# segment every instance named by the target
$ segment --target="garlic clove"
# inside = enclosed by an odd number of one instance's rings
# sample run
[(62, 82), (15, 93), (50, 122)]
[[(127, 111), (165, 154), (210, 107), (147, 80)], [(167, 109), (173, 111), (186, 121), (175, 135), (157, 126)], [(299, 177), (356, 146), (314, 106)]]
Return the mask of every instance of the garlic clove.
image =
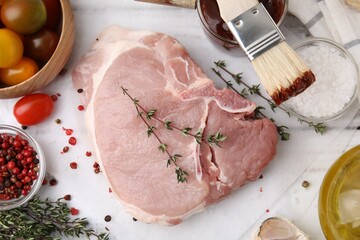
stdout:
[(303, 232), (288, 220), (284, 218), (275, 217), (267, 219), (263, 222), (254, 238), (254, 240), (308, 240), (310, 239), (307, 234)]

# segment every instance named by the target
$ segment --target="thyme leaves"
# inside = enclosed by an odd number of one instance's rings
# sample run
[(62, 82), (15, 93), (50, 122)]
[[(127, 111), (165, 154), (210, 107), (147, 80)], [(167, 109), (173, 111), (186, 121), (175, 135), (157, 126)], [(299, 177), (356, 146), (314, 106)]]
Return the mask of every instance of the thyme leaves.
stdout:
[(70, 209), (65, 202), (63, 198), (53, 201), (47, 198), (45, 200), (41, 200), (37, 195), (32, 199), (29, 202), (17, 208), (0, 212), (0, 239), (42, 239), (46, 240), (59, 239), (61, 238), (51, 236), (55, 233), (61, 236), (72, 237), (79, 237), (84, 236), (88, 238), (88, 239), (109, 240), (109, 236), (108, 233), (97, 233), (92, 229), (87, 227), (89, 223), (86, 218), (70, 218)]
[[(233, 90), (240, 95), (245, 98), (250, 95), (257, 95), (261, 98), (267, 102), (273, 112), (276, 112), (276, 109), (279, 109), (286, 113), (291, 118), (291, 113), (286, 109), (281, 106), (276, 105), (272, 100), (266, 97), (261, 93), (260, 89), (260, 85), (250, 85), (243, 81), (242, 77), (242, 73), (235, 74), (230, 71), (226, 68), (226, 64), (224, 60), (221, 60), (214, 62), (215, 66), (231, 76), (234, 81), (240, 86), (245, 86), (240, 92), (232, 85), (231, 81), (226, 80), (221, 74), (219, 70), (212, 68), (213, 72), (225, 83), (227, 87)], [(327, 127), (324, 122), (316, 123), (302, 119), (298, 118), (298, 120), (301, 124), (305, 123), (317, 133), (319, 134), (323, 134), (327, 131)], [(285, 126), (276, 126), (279, 135), (282, 141), (287, 141), (290, 137), (290, 133), (288, 132), (289, 128)], [(266, 109), (263, 107), (258, 107), (255, 112), (256, 117), (267, 117), (260, 111)], [(273, 120), (274, 124), (276, 122)]]
[(213, 144), (214, 144), (219, 147), (223, 147), (220, 144), (220, 142), (226, 141), (227, 137), (223, 135), (219, 132), (214, 133), (216, 134), (210, 134), (207, 138), (207, 142)]

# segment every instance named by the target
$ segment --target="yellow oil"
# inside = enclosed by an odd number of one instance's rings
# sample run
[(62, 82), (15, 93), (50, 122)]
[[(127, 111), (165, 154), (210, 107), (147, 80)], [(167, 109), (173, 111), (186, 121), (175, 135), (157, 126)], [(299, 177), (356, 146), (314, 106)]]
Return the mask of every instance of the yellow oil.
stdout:
[(319, 215), (322, 228), (325, 235), (328, 240), (360, 240), (360, 145), (343, 154), (332, 166), (327, 173), (323, 181), (319, 197)]

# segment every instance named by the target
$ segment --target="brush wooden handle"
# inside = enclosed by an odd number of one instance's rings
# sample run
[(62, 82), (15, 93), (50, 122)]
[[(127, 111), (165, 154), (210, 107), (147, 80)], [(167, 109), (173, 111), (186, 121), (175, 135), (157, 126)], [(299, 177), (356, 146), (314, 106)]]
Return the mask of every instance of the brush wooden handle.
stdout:
[(227, 23), (234, 19), (249, 9), (259, 4), (259, 0), (216, 0), (218, 4), (220, 12), (220, 14), (226, 24)]
[(360, 0), (345, 0), (345, 3), (349, 5), (351, 7), (358, 10), (359, 12), (360, 10)]
[(195, 9), (195, 0), (134, 0), (137, 1), (152, 3), (167, 5), (180, 7), (191, 8)]

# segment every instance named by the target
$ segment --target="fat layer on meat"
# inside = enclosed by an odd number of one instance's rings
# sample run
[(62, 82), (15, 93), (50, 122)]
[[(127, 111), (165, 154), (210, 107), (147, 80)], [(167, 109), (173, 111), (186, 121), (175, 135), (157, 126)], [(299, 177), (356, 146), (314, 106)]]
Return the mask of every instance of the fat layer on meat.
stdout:
[[(269, 119), (249, 120), (256, 107), (254, 103), (240, 96), (228, 89), (217, 90), (213, 83), (194, 62), (181, 44), (175, 39), (164, 34), (145, 31), (134, 31), (111, 25), (102, 32), (87, 54), (83, 56), (72, 72), (74, 87), (84, 89), (83, 101), (86, 106), (86, 118), (87, 128), (94, 144), (96, 155), (111, 185), (113, 191), (124, 205), (129, 213), (139, 220), (150, 223), (177, 224), (187, 217), (202, 210), (208, 205), (220, 200), (248, 181), (257, 179), (265, 167), (273, 158), (276, 152), (277, 137), (276, 128)], [(228, 138), (219, 147), (204, 143), (198, 144), (192, 136), (183, 136), (177, 129), (167, 130), (162, 122), (152, 119), (148, 123), (155, 128), (156, 133), (163, 143), (167, 144), (169, 153), (182, 155), (177, 162), (181, 168), (188, 171), (187, 183), (177, 183), (174, 163), (167, 167), (168, 156), (157, 148), (161, 145), (154, 136), (147, 137), (147, 127), (138, 115), (134, 104), (130, 98), (123, 94), (121, 87), (125, 88), (131, 96), (139, 100), (139, 104), (147, 111), (156, 109), (155, 117), (164, 122), (169, 120), (174, 128), (190, 127), (195, 134), (199, 129), (205, 137), (220, 132)]]

